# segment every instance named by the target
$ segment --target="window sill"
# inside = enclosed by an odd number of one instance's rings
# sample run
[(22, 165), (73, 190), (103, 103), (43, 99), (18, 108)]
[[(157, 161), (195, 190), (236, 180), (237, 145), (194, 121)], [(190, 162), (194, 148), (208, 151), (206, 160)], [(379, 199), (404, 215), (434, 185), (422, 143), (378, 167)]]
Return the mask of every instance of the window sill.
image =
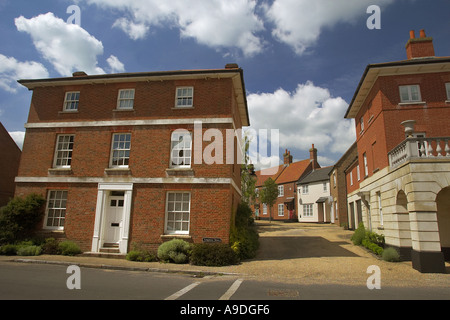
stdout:
[(426, 102), (424, 101), (417, 101), (415, 102), (404, 102), (398, 103), (398, 106), (402, 106), (415, 105), (426, 105)]
[(72, 175), (73, 173), (72, 169), (70, 168), (49, 168), (48, 170), (48, 174), (51, 175)]
[(166, 168), (166, 173), (167, 177), (178, 176), (189, 177), (193, 177), (194, 175), (194, 170), (191, 168), (168, 168), (167, 170)]
[(107, 168), (104, 170), (105, 174), (110, 175), (131, 175), (131, 169), (129, 168), (122, 168), (118, 167), (120, 168)]
[(445, 102), (446, 104), (450, 104), (450, 100), (446, 100)]
[(77, 110), (72, 111), (66, 110), (61, 111), (57, 112), (60, 114), (76, 114), (80, 112)]
[(164, 235), (160, 235), (160, 237), (163, 241), (167, 241), (173, 239), (177, 239), (188, 240), (186, 241), (192, 240), (192, 236), (191, 236), (188, 234), (162, 234)]
[(173, 107), (172, 110), (187, 110), (194, 109), (194, 106), (190, 106), (186, 107)]
[(134, 107), (133, 109), (114, 109), (111, 111), (116, 112), (133, 112), (135, 111)]

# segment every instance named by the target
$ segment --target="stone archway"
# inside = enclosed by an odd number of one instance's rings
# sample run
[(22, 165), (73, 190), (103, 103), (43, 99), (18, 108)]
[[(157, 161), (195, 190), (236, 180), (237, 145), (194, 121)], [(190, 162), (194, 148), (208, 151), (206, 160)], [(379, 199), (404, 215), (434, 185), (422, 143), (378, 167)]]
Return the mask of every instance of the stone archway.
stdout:
[(403, 190), (399, 190), (397, 194), (394, 219), (397, 224), (398, 235), (399, 239), (399, 249), (402, 260), (411, 260), (411, 250), (412, 246), (411, 237), (411, 230), (409, 214), (407, 207), (407, 196)]
[(437, 216), (441, 249), (444, 255), (444, 259), (447, 261), (450, 261), (450, 187), (446, 187), (439, 192), (436, 198), (437, 212)]

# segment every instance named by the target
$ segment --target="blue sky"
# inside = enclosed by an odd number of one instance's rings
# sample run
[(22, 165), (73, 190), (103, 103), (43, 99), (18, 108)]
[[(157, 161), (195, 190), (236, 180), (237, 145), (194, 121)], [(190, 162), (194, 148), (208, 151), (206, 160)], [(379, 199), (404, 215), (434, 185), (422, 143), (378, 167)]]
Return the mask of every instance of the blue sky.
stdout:
[[(307, 159), (312, 142), (318, 149), (321, 166), (334, 164), (355, 139), (353, 121), (342, 119), (367, 64), (406, 59), (405, 46), (411, 30), (425, 29), (428, 36), (433, 36), (436, 56), (450, 56), (450, 0), (180, 0), (61, 0), (45, 1), (0, 0), (0, 121), (20, 145), (28, 115), (31, 92), (15, 83), (17, 79), (71, 76), (72, 72), (82, 70), (89, 74), (189, 69), (223, 68), (227, 62), (237, 62), (244, 70), (252, 129), (278, 129), (280, 133), (280, 150), (289, 149), (295, 160)], [(365, 12), (370, 5), (378, 5), (381, 10), (381, 29), (369, 30), (365, 23), (371, 15)], [(80, 26), (66, 23), (72, 13), (66, 13), (69, 5), (78, 5), (82, 17)]]

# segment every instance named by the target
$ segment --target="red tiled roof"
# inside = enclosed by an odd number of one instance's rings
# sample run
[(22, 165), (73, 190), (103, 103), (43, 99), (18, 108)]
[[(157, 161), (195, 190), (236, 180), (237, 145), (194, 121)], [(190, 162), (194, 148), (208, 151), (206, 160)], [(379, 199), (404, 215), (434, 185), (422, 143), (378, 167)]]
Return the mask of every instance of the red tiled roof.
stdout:
[[(310, 166), (311, 160), (309, 159), (304, 160), (292, 163), (289, 166), (281, 165), (277, 167), (274, 167), (255, 172), (256, 176), (257, 176), (256, 187), (261, 187), (264, 183), (269, 177), (273, 179), (277, 184), (282, 184), (290, 182), (296, 182), (305, 172), (309, 172), (308, 169)], [(316, 166), (321, 167), (317, 164), (316, 162)]]
[(279, 165), (278, 167), (274, 167), (257, 171), (255, 173), (257, 177), (257, 181), (256, 182), (255, 187), (259, 187), (263, 186), (265, 181), (269, 178), (272, 178), (275, 182), (277, 178), (278, 178), (285, 168), (284, 165)]

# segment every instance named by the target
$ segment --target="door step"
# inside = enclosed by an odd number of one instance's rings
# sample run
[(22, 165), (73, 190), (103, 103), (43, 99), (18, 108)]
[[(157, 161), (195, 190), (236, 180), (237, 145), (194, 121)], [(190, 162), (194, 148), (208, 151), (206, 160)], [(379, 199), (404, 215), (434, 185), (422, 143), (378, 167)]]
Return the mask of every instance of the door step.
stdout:
[(120, 253), (119, 246), (119, 244), (113, 243), (104, 243), (102, 247), (103, 248), (100, 248), (99, 252), (104, 253)]

